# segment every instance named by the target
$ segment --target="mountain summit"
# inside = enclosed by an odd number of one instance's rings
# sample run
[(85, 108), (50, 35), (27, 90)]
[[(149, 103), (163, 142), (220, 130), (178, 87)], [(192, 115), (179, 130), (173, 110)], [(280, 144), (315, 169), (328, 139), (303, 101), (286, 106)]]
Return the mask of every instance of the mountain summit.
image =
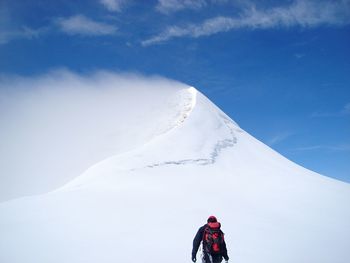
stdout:
[[(350, 261), (350, 252), (348, 248), (350, 233), (350, 185), (322, 176), (293, 163), (251, 136), (195, 88), (176, 83), (158, 83), (157, 87), (152, 87), (153, 80), (142, 90), (134, 80), (128, 88), (108, 89), (101, 101), (108, 98), (109, 103), (99, 104), (92, 100), (80, 104), (79, 112), (72, 107), (67, 117), (81, 119), (102, 129), (81, 129), (75, 136), (80, 137), (80, 144), (72, 145), (71, 151), (79, 153), (74, 147), (84, 145), (84, 149), (94, 151), (96, 158), (81, 161), (81, 156), (76, 155), (82, 166), (89, 165), (82, 174), (72, 177), (69, 182), (48, 193), (14, 199), (0, 204), (0, 261), (8, 263), (21, 262), (45, 263), (112, 262), (167, 263), (190, 262), (192, 240), (197, 230), (210, 214), (215, 214), (222, 223), (231, 262), (258, 263), (293, 263), (297, 262), (346, 263)], [(111, 93), (118, 103), (112, 103)], [(78, 130), (81, 124), (73, 122)], [(93, 90), (94, 98), (99, 91)], [(59, 103), (54, 106), (66, 107)]]

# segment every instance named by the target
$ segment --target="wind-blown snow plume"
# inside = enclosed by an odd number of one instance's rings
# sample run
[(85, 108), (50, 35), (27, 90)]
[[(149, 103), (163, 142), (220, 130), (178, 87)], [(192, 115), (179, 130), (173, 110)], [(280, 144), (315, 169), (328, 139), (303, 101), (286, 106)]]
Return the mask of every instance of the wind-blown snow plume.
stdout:
[[(115, 154), (132, 149), (148, 141), (163, 129), (169, 129), (166, 113), (175, 118), (169, 112), (168, 107), (171, 103), (175, 104), (181, 102), (181, 97), (176, 101), (169, 101), (168, 98), (179, 89), (188, 89), (186, 85), (158, 77), (148, 78), (134, 74), (120, 74), (108, 72), (96, 72), (89, 76), (78, 75), (65, 70), (58, 70), (45, 75), (32, 78), (14, 77), (1, 78), (0, 87), (0, 135), (2, 143), (0, 150), (0, 200), (31, 194), (41, 193), (51, 190), (78, 175), (95, 163)], [(133, 89), (137, 93), (129, 93), (129, 89)]]

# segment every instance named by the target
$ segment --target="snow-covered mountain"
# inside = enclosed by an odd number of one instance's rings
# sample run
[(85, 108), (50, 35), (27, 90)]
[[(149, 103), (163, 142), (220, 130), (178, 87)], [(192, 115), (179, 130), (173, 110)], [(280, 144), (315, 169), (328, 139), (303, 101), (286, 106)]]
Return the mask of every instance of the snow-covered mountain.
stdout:
[[(205, 223), (208, 216), (214, 214), (221, 221), (231, 262), (258, 263), (346, 263), (350, 261), (350, 185), (312, 172), (288, 160), (247, 133), (195, 88), (178, 83), (159, 79), (139, 79), (102, 73), (93, 79), (83, 79), (74, 75), (69, 75), (71, 86), (84, 86), (80, 89), (67, 89), (70, 100), (55, 89), (39, 89), (32, 100), (45, 101), (28, 115), (36, 117), (44, 111), (48, 114), (34, 128), (20, 117), (22, 125), (28, 124), (31, 136), (15, 135), (28, 140), (34, 135), (42, 140), (43, 148), (49, 142), (53, 145), (49, 152), (40, 150), (36, 157), (40, 162), (52, 160), (52, 154), (58, 161), (35, 169), (39, 181), (47, 179), (50, 172), (67, 183), (47, 193), (23, 197), (0, 203), (0, 262), (10, 263), (15, 262), (75, 262), (165, 262), (170, 263), (189, 262), (193, 238), (198, 228)], [(39, 82), (44, 87), (48, 82), (62, 87), (62, 77)], [(68, 131), (57, 143), (52, 142), (65, 127)], [(21, 162), (7, 164), (7, 173), (12, 170), (8, 166), (21, 166)], [(108, 88), (92, 89), (86, 87), (104, 87), (108, 82)], [(21, 170), (16, 170), (16, 178), (21, 178)], [(80, 169), (87, 169), (82, 174), (73, 174)], [(7, 157), (9, 162), (14, 162), (15, 157)], [(53, 113), (57, 122), (50, 122)], [(60, 148), (58, 157), (54, 147)], [(31, 148), (25, 149), (27, 157)], [(55, 127), (43, 129), (47, 125)]]

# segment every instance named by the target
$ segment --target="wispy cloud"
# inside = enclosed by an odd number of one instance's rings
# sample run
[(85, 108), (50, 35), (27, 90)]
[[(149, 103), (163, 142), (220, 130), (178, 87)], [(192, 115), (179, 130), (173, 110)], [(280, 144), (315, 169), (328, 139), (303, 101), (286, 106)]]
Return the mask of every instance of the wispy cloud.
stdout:
[(274, 136), (267, 141), (267, 143), (270, 147), (271, 146), (275, 145), (287, 139), (295, 133), (287, 132), (282, 132), (284, 133), (280, 133)]
[(297, 53), (293, 55), (295, 56), (294, 57), (297, 59), (300, 59), (306, 56), (304, 55), (306, 54)]
[(311, 117), (313, 118), (317, 118), (334, 117), (341, 117), (345, 116), (350, 115), (350, 103), (347, 103), (340, 111), (334, 112), (315, 112), (311, 114)]
[(146, 46), (162, 42), (164, 42), (173, 38), (186, 36), (188, 37), (192, 37), (196, 38), (202, 36), (206, 36), (221, 32), (225, 32), (234, 28), (237, 21), (234, 19), (226, 17), (214, 17), (216, 18), (209, 19), (205, 21), (199, 25), (190, 24), (186, 27), (182, 27), (174, 26), (169, 27), (163, 32), (157, 35), (146, 40), (142, 41), (142, 46)]
[(51, 24), (45, 27), (37, 28), (35, 29), (27, 26), (23, 26), (18, 29), (4, 29), (0, 30), (0, 45), (8, 43), (16, 39), (33, 39), (38, 38), (58, 28), (63, 32), (70, 35), (98, 36), (109, 35), (114, 35), (117, 31), (117, 27), (113, 25), (101, 22), (95, 21), (83, 15), (77, 15), (66, 18), (63, 17), (55, 19)]
[(159, 12), (167, 14), (185, 9), (192, 9), (194, 10), (199, 9), (207, 5), (207, 2), (204, 0), (158, 0), (158, 4), (157, 4), (156, 8)]
[(127, 4), (128, 0), (100, 0), (100, 3), (106, 7), (109, 11), (115, 11), (120, 12), (125, 5)]
[(49, 29), (47, 28), (41, 28), (35, 29), (25, 26), (24, 26), (19, 29), (13, 30), (4, 30), (0, 31), (0, 45), (2, 44), (6, 44), (11, 41), (17, 39), (33, 39), (37, 38), (43, 34)]
[(328, 145), (314, 145), (310, 146), (300, 147), (293, 149), (296, 151), (310, 151), (319, 150), (336, 151), (350, 151), (350, 145), (346, 144), (342, 145), (338, 145), (334, 146)]
[(106, 35), (114, 35), (117, 31), (117, 27), (113, 25), (95, 21), (83, 15), (76, 15), (71, 17), (65, 18), (61, 18), (57, 19), (57, 24), (63, 32), (72, 35), (97, 36)]
[(171, 26), (167, 28), (159, 34), (143, 41), (142, 45), (146, 46), (166, 41), (178, 37), (190, 37), (195, 38), (212, 35), (221, 32), (226, 32), (231, 30), (245, 28), (256, 29), (279, 28), (296, 26), (307, 27), (313, 27), (323, 25), (327, 25), (338, 26), (350, 23), (350, 12), (348, 11), (350, 7), (350, 1), (346, 0), (342, 1), (323, 1), (297, 0), (288, 6), (278, 7), (262, 10), (257, 10), (255, 6), (246, 9), (237, 17), (230, 17), (220, 16), (208, 19), (200, 24), (189, 24), (183, 27), (175, 26)]
[(341, 112), (342, 114), (349, 115), (350, 113), (350, 103), (347, 103), (344, 107), (342, 111)]

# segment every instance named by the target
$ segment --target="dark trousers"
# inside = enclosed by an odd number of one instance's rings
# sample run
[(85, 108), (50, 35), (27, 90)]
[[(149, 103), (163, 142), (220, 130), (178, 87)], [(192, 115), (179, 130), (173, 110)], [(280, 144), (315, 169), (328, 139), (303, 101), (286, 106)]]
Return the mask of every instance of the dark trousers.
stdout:
[(203, 263), (221, 263), (223, 259), (224, 258), (220, 255), (211, 255), (207, 253), (204, 253), (203, 256)]

